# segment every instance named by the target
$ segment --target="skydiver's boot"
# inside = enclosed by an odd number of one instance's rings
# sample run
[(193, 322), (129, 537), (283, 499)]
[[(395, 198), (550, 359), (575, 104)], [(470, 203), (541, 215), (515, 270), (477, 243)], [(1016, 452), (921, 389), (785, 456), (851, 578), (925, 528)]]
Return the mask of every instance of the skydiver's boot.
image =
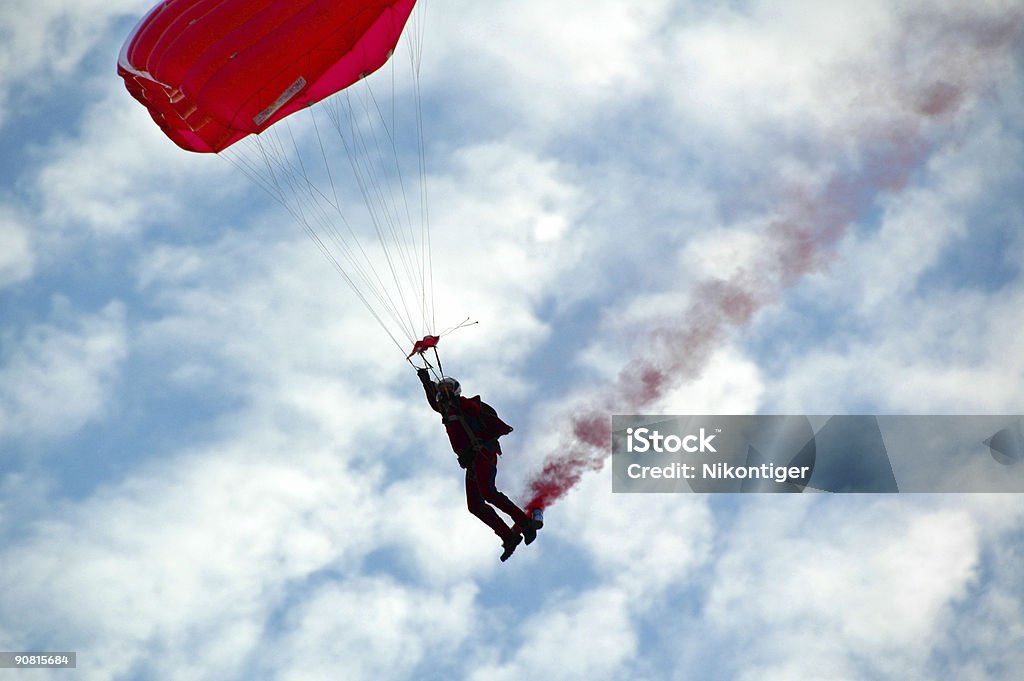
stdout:
[(530, 544), (536, 539), (537, 531), (541, 527), (534, 520), (530, 519), (521, 529), (523, 538), (526, 545)]
[(518, 532), (514, 534), (510, 534), (503, 542), (503, 548), (504, 550), (499, 559), (503, 562), (507, 561), (521, 542), (522, 542), (523, 538)]
[(543, 517), (541, 509), (534, 509), (528, 513), (529, 519), (521, 528), (522, 534), (526, 545), (530, 544), (536, 539), (537, 531), (543, 527)]

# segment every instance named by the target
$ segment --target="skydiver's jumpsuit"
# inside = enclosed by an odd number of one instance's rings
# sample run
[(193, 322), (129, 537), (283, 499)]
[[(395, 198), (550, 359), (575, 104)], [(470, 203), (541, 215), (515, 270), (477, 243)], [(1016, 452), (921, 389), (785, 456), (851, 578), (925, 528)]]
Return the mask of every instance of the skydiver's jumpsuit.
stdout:
[[(528, 526), (530, 517), (504, 494), (496, 489), (497, 458), (501, 453), (498, 438), (511, 432), (512, 428), (502, 421), (490, 406), (482, 402), (479, 396), (468, 398), (460, 396), (447, 403), (447, 409), (437, 401), (437, 384), (425, 379), (423, 385), (429, 405), (441, 415), (452, 447), (466, 473), (465, 485), (468, 510), (491, 528), (504, 542), (518, 534), (520, 528)], [(510, 516), (516, 524), (510, 528), (494, 509), (492, 505)]]

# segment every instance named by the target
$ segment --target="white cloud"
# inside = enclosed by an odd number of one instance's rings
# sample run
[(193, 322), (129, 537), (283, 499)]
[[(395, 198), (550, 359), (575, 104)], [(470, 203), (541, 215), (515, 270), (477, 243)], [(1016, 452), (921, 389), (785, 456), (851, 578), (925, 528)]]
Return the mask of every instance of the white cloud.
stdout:
[[(851, 239), (842, 249), (843, 259), (826, 285), (838, 290), (842, 278), (857, 279), (854, 291), (859, 314), (869, 314), (879, 305), (891, 306), (902, 298), (915, 295), (914, 290), (922, 276), (938, 265), (951, 248), (960, 248), (973, 232), (975, 215), (992, 211), (993, 191), (1001, 183), (1023, 174), (1014, 154), (1019, 144), (996, 125), (980, 123), (970, 141), (943, 149), (929, 161), (921, 186), (883, 199), (880, 230), (867, 236)], [(997, 262), (1001, 254), (994, 253), (989, 256)]]
[[(769, 391), (781, 409), (801, 412), (842, 413), (855, 405), (873, 404), (880, 410), (907, 413), (978, 413), (1012, 411), (1021, 398), (1021, 321), (1014, 311), (1021, 303), (1020, 283), (1013, 279), (998, 283), (996, 269), (1009, 263), (1022, 238), (1015, 215), (1019, 208), (1004, 203), (1001, 188), (1022, 175), (1015, 154), (1018, 144), (1008, 128), (1012, 121), (981, 121), (970, 140), (945, 149), (930, 161), (918, 187), (884, 199), (880, 229), (848, 238), (840, 249), (841, 257), (826, 274), (810, 278), (798, 292), (822, 308), (847, 311), (831, 336), (816, 338), (816, 344), (785, 361), (786, 373)], [(974, 232), (997, 231), (1005, 251), (977, 252), (977, 257), (958, 262), (956, 251), (975, 252)], [(772, 310), (772, 317), (799, 331), (805, 322), (791, 310)]]
[(544, 571), (566, 551), (581, 551), (579, 588), (552, 592), (538, 612), (524, 619), (507, 638), (516, 645), (508, 656), (479, 666), (472, 678), (512, 679), (539, 676), (556, 679), (610, 679), (628, 677), (646, 666), (640, 660), (642, 639), (641, 626), (650, 611), (660, 610), (668, 592), (693, 579), (709, 560), (715, 523), (704, 497), (668, 495), (610, 495), (610, 470), (586, 477), (550, 516), (535, 545), (523, 550), (530, 556), (514, 556), (515, 560), (531, 559), (530, 571)]
[(575, 538), (588, 556), (588, 563), (601, 579), (615, 584), (628, 594), (628, 601), (640, 607), (660, 597), (664, 590), (699, 568), (707, 559), (714, 529), (714, 521), (705, 497), (697, 496), (622, 494), (608, 495), (611, 488), (610, 464), (600, 474), (589, 477), (559, 512), (560, 524), (552, 532), (563, 538)]
[(780, 410), (807, 413), (841, 413), (868, 405), (882, 413), (1003, 413), (1021, 401), (1021, 379), (1024, 374), (1020, 319), (1013, 313), (1023, 303), (1020, 290), (1000, 292), (998, 301), (975, 295), (936, 295), (897, 307), (875, 321), (873, 334), (864, 340), (839, 340), (836, 346), (811, 351), (789, 363), (785, 379), (772, 387), (770, 400)]
[(17, 219), (9, 210), (1, 210), (0, 215), (0, 288), (22, 281), (30, 277), (35, 267), (35, 256), (30, 237), (22, 221)]
[[(202, 207), (216, 205), (216, 201), (229, 202), (242, 183), (226, 162), (211, 155), (190, 154), (179, 149), (160, 133), (142, 107), (130, 98), (117, 78), (113, 78), (97, 90), (98, 100), (85, 111), (80, 135), (59, 138), (45, 150), (44, 163), (35, 180), (36, 193), (41, 203), (41, 221), (49, 227), (64, 231), (67, 236), (76, 237), (81, 230), (105, 238), (139, 234), (144, 228), (156, 225), (170, 232), (201, 232), (211, 215), (201, 213)], [(212, 186), (218, 188), (215, 197), (207, 193)], [(187, 195), (193, 197), (189, 202), (182, 199)]]
[[(280, 589), (279, 579), (264, 573), (268, 564), (277, 565), (276, 575), (300, 575), (342, 550), (326, 542), (319, 525), (345, 519), (322, 514), (301, 521), (305, 506), (326, 493), (353, 498), (343, 479), (331, 475), (334, 490), (326, 489), (326, 479), (316, 480), (299, 468), (267, 460), (261, 451), (235, 451), (226, 456), (202, 459), (187, 457), (163, 466), (92, 499), (43, 525), (26, 545), (8, 548), (3, 578), (6, 584), (20, 583), (23, 597), (46, 600), (47, 605), (19, 618), (22, 624), (11, 636), (40, 627), (54, 628), (96, 656), (94, 673), (102, 679), (146, 663), (146, 645), (170, 646), (170, 656), (177, 656), (178, 637), (190, 630), (207, 632), (193, 639), (206, 656), (239, 660), (237, 647), (224, 658), (210, 654), (230, 641), (253, 644), (261, 629), (249, 619), (268, 605), (257, 598), (263, 589)], [(358, 528), (332, 528), (352, 546)], [(28, 611), (27, 605), (8, 600), (4, 607)]]
[(756, 229), (738, 225), (728, 228), (708, 229), (694, 236), (685, 246), (681, 254), (681, 267), (694, 280), (699, 281), (713, 278), (726, 279), (757, 265), (757, 258), (763, 246)]
[(993, 79), (1011, 69), (1006, 48), (1020, 11), (1010, 3), (937, 6), (933, 3), (896, 3), (876, 0), (854, 4), (840, 2), (755, 2), (744, 11), (713, 11), (675, 32), (673, 63), (681, 86), (667, 91), (679, 115), (721, 142), (737, 145), (749, 154), (755, 145), (781, 143), (784, 149), (814, 150), (807, 143), (824, 143), (857, 155), (858, 139), (896, 124), (917, 126), (916, 117), (942, 116), (955, 106), (970, 105)]
[(598, 588), (583, 593), (571, 600), (556, 598), (545, 613), (523, 623), (525, 633), (522, 645), (508, 662), (499, 662), (479, 665), (468, 677), (474, 681), (490, 679), (505, 681), (540, 676), (557, 680), (620, 679), (622, 666), (636, 653), (638, 643), (636, 632), (630, 619), (628, 596), (623, 590), (615, 588)]
[(973, 512), (946, 504), (920, 505), (894, 498), (865, 503), (815, 497), (783, 500), (751, 500), (733, 528), (716, 569), (707, 613), (717, 632), (737, 654), (743, 678), (783, 678), (786, 673), (813, 678), (830, 669), (837, 669), (839, 678), (865, 678), (877, 674), (907, 678), (930, 678), (924, 670), (935, 647), (944, 644), (945, 634), (978, 574), (981, 533)]
[[(274, 422), (274, 405), (260, 405), (217, 440), (191, 450), (180, 450), (145, 466), (82, 502), (61, 504), (33, 522), (22, 540), (5, 546), (0, 578), (8, 596), (0, 603), (5, 639), (26, 645), (33, 632), (46, 631), (89, 656), (92, 678), (112, 678), (133, 671), (163, 678), (222, 678), (242, 673), (249, 666), (270, 670), (276, 679), (339, 666), (387, 671), (399, 678), (409, 667), (393, 666), (399, 656), (411, 666), (430, 648), (449, 649), (471, 634), (475, 593), (472, 577), (500, 565), (479, 534), (474, 536), (459, 498), (458, 469), (452, 464), (452, 485), (430, 477), (424, 462), (413, 486), (383, 477), (383, 465), (345, 455), (345, 446), (388, 461), (378, 442), (332, 443), (319, 430), (282, 427)], [(377, 551), (394, 552), (381, 563), (413, 577), (404, 585), (384, 576), (366, 576), (364, 563)], [(371, 423), (377, 415), (369, 410), (356, 414), (347, 415)]]
[[(658, 43), (652, 39), (663, 27), (672, 4), (659, 1), (627, 6), (617, 2), (583, 2), (576, 0), (555, 5), (539, 3), (486, 7), (471, 3), (445, 7), (446, 15), (438, 19), (439, 6), (430, 7), (430, 31), (425, 58), (432, 81), (454, 82), (485, 100), (487, 108), (495, 107), (503, 118), (510, 115), (517, 125), (506, 133), (517, 137), (528, 133), (546, 137), (550, 129), (579, 125), (608, 105), (613, 107), (627, 95), (642, 94), (657, 83), (649, 67), (657, 55)], [(458, 81), (449, 79), (458, 73)]]
[[(46, 0), (39, 2), (7, 2), (0, 6), (0, 35), (5, 37), (0, 42), (0, 126), (11, 114), (9, 101), (12, 91), (22, 90), (37, 94), (43, 94), (53, 81), (71, 77), (83, 60), (95, 47), (112, 22), (133, 12), (141, 12), (149, 4), (144, 0)], [(115, 59), (110, 59), (110, 69), (113, 71)]]
[(481, 326), (460, 333), (449, 357), (464, 365), (489, 364), (489, 370), (507, 372), (510, 364), (520, 361), (533, 345), (550, 332), (536, 315), (536, 308), (546, 297), (555, 296), (583, 253), (585, 225), (579, 223), (584, 201), (583, 192), (557, 163), (511, 145), (499, 144), (467, 148), (458, 154), (450, 174), (432, 180), (431, 189), (436, 207), (432, 221), (432, 241), (437, 301), (448, 320), (456, 323), (468, 315)]
[(864, 92), (847, 74), (836, 77), (848, 61), (868, 59), (880, 54), (897, 29), (892, 5), (882, 2), (860, 3), (855, 7), (845, 3), (754, 3), (747, 13), (715, 11), (675, 32), (673, 59), (680, 75), (677, 86), (667, 92), (680, 116), (699, 125), (702, 132), (745, 143), (770, 133), (814, 138), (848, 113), (850, 105)]
[(116, 390), (122, 363), (128, 352), (123, 304), (113, 302), (96, 314), (80, 315), (70, 308), (67, 301), (57, 299), (55, 303), (55, 322), (30, 326), (19, 337), (7, 332), (0, 375), (0, 436), (52, 439), (67, 436), (87, 423), (105, 415)]
[(474, 601), (476, 589), (470, 584), (456, 585), (447, 590), (421, 589), (382, 577), (353, 578), (339, 584), (328, 584), (314, 593), (309, 600), (289, 614), (284, 634), (274, 642), (275, 660), (267, 665), (274, 670), (274, 678), (299, 680), (340, 673), (353, 678), (401, 679), (413, 677), (418, 667), (434, 672), (442, 661), (450, 661), (460, 644), (478, 634), (472, 623), (480, 616)]
[(949, 648), (956, 653), (947, 655), (939, 667), (947, 678), (993, 681), (1010, 678), (1024, 661), (1024, 602), (1020, 599), (1019, 585), (1024, 578), (1020, 559), (1019, 530), (1014, 534), (1011, 529), (1020, 522), (1020, 504), (1008, 503), (1004, 495), (983, 496), (984, 502), (971, 504), (975, 508), (984, 507), (978, 515), (979, 524), (989, 532), (989, 540), (983, 547), (985, 577), (974, 584), (968, 599), (948, 633)]
[(699, 377), (665, 396), (657, 413), (676, 414), (751, 414), (759, 411), (765, 392), (765, 379), (753, 360), (728, 347), (720, 350), (709, 359)]

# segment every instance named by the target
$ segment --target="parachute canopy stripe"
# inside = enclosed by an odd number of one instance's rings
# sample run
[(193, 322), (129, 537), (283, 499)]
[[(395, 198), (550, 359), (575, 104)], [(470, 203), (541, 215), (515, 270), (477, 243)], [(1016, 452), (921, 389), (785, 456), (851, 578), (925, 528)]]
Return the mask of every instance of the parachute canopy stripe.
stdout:
[(118, 71), (130, 93), (147, 108), (157, 124), (178, 146), (193, 152), (219, 152), (249, 134), (258, 133), (281, 119), (348, 86), (381, 67), (393, 52), (416, 0), (166, 0), (152, 9), (128, 37), (119, 56)]

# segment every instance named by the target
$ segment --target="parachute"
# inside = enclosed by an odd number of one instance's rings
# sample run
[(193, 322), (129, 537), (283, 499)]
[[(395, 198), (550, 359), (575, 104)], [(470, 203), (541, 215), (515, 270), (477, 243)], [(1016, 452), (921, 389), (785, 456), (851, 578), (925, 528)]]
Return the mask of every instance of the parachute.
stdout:
[(197, 152), (219, 152), (248, 135), (260, 132), (289, 115), (347, 87), (380, 68), (392, 54), (416, 0), (345, 2), (334, 0), (166, 0), (150, 10), (122, 46), (117, 69), (129, 92), (148, 109), (154, 120), (170, 139), (186, 150)]
[[(221, 155), (264, 189), (291, 214), (388, 335), (410, 365), (444, 379), (437, 343), (443, 335), (473, 323), (467, 320), (444, 331), (436, 332), (420, 84), (422, 22), (416, 21), (426, 0), (243, 0), (163, 0), (142, 18), (124, 42), (116, 68), (129, 93), (144, 106), (162, 133), (185, 151)], [(407, 81), (402, 83), (393, 56), (405, 35), (409, 58)], [(381, 104), (379, 71), (391, 63), (390, 107)], [(486, 415), (503, 434), (511, 431), (488, 406)], [(535, 530), (543, 525), (540, 509), (530, 510)], [(346, 159), (351, 179), (343, 181), (339, 161)]]
[[(419, 74), (423, 25), (413, 15), (415, 0), (163, 0), (145, 15), (125, 40), (116, 67), (129, 93), (147, 109), (154, 122), (178, 146), (190, 152), (219, 154), (240, 169), (284, 207), (302, 227), (405, 356), (411, 343), (435, 331)], [(405, 34), (410, 68), (402, 74), (391, 58)], [(391, 81), (367, 78), (391, 61)], [(373, 90), (390, 89), (390, 109)]]

